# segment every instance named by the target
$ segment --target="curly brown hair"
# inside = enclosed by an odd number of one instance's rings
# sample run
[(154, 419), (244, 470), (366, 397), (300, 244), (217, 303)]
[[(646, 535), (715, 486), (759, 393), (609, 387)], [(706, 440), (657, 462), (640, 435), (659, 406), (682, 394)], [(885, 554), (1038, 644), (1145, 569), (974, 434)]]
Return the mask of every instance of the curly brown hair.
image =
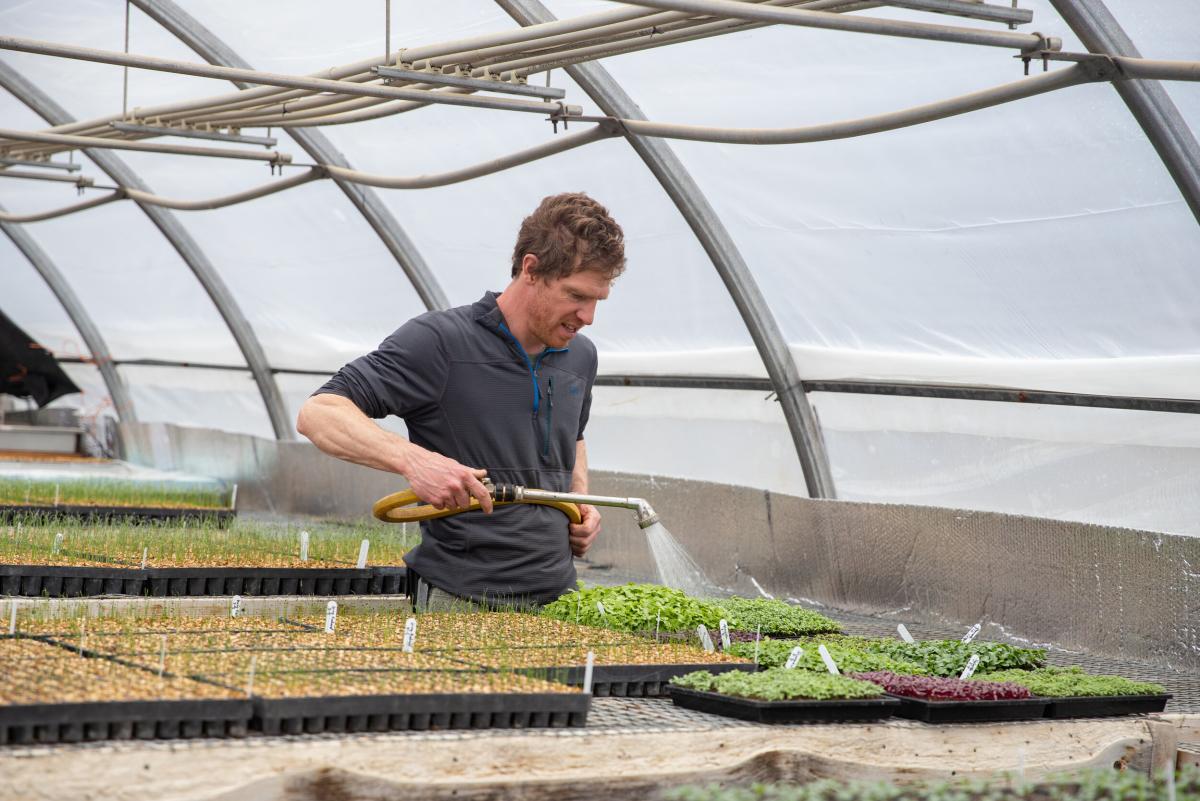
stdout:
[(542, 279), (563, 278), (584, 269), (597, 270), (611, 280), (619, 276), (625, 268), (623, 229), (610, 217), (605, 207), (582, 192), (558, 194), (544, 198), (535, 211), (523, 220), (512, 257), (512, 278), (520, 275), (524, 254), (537, 256), (538, 264), (531, 270), (534, 276)]

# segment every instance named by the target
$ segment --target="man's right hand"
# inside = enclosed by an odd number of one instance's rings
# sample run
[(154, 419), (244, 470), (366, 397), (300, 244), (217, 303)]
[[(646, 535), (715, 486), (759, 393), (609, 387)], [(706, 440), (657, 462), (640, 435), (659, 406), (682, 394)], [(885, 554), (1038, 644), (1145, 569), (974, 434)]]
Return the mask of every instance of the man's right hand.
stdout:
[(411, 443), (405, 456), (405, 469), (403, 473), (409, 482), (411, 488), (420, 499), (438, 509), (459, 509), (469, 507), (471, 497), (477, 498), (484, 513), (492, 513), (493, 507), (491, 495), (480, 479), (487, 475), (487, 470), (468, 467), (454, 460)]

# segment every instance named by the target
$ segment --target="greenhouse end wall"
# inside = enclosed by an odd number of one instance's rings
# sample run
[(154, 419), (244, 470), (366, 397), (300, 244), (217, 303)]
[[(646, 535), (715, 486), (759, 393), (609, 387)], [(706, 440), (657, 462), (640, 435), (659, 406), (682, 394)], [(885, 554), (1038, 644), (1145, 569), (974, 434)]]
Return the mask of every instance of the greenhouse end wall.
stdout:
[[(1200, 627), (1196, 623), (1196, 605), (1200, 595), (1200, 538), (1024, 516), (920, 506), (813, 500), (756, 489), (666, 477), (593, 471), (593, 492), (647, 498), (672, 532), (716, 583), (745, 596), (762, 594), (872, 614), (903, 613), (905, 619), (968, 625), (980, 621), (993, 634), (1189, 669), (1200, 667)], [(377, 498), (404, 488), (403, 478), (334, 460), (306, 442), (280, 442), (244, 435), (154, 423), (120, 425), (125, 458), (140, 464), (214, 476), (238, 483), (241, 511), (282, 515), (365, 516)], [(602, 535), (588, 557), (588, 574), (634, 579), (653, 578), (653, 566), (645, 537), (630, 514), (606, 509)]]

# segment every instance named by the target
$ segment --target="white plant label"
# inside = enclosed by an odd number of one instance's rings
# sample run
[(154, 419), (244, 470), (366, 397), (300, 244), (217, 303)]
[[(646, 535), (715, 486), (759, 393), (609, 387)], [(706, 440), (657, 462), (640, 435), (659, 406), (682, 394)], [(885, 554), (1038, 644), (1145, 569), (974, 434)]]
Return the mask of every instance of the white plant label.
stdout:
[(11, 635), (15, 634), (16, 630), (18, 608), (16, 602), (10, 599), (10, 610), (9, 633)]
[(145, 569), (147, 564), (148, 548), (144, 547), (141, 562), (141, 569)]
[(754, 664), (758, 666), (761, 636), (761, 625), (756, 626), (756, 632), (754, 656)]
[(597, 609), (602, 618), (606, 618), (606, 610), (604, 605), (601, 601), (597, 601), (596, 604)]
[(661, 611), (656, 612), (655, 636), (656, 642), (659, 640), (659, 635), (661, 620)]
[(338, 609), (336, 601), (329, 601), (326, 608), (325, 625), (325, 633), (334, 633), (336, 628), (337, 614)]
[(594, 652), (589, 650), (587, 653), (585, 667), (582, 691), (586, 694), (591, 694), (593, 682), (594, 664), (595, 659)]
[(369, 546), (369, 539), (363, 539), (361, 542), (356, 566), (358, 570), (366, 569)]
[(797, 646), (792, 649), (784, 666), (788, 670), (794, 669), (799, 662), (803, 655), (802, 647)]
[(960, 680), (967, 680), (973, 675), (980, 662), (980, 656), (977, 654), (972, 654), (960, 676)]
[(722, 650), (727, 651), (731, 648), (731, 642), (728, 623), (725, 619), (721, 619), (719, 623), (719, 632), (722, 645)]
[(835, 662), (824, 644), (820, 644), (818, 647), (818, 651), (829, 673), (833, 675), (840, 675), (840, 672)]
[(52, 554), (59, 554), (61, 553), (64, 541), (64, 533), (58, 532), (55, 537), (52, 549)]
[(299, 537), (299, 541), (300, 553), (299, 557), (301, 562), (307, 562), (309, 549), (310, 537), (309, 532), (305, 530), (301, 530)]
[(242, 600), (241, 595), (235, 595), (231, 597), (230, 616), (233, 618), (238, 618), (241, 612)]
[(706, 652), (715, 652), (715, 647), (706, 626), (704, 624), (700, 624), (697, 628), (697, 632), (701, 643)]
[(417, 629), (417, 620), (414, 616), (407, 619), (405, 626), (402, 649), (403, 653), (413, 653), (414, 651)]
[(897, 627), (898, 634), (902, 640), (907, 643), (915, 643), (915, 640), (907, 628), (902, 622)]
[(961, 640), (964, 643), (971, 643), (981, 631), (981, 624), (977, 623), (971, 627)]

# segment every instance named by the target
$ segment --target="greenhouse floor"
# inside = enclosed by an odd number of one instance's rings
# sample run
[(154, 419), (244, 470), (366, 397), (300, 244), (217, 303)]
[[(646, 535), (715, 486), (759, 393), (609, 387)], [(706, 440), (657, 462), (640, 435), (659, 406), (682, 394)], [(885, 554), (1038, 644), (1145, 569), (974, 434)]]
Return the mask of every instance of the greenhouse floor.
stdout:
[[(662, 699), (597, 698), (584, 728), (336, 734), (226, 740), (136, 741), (0, 748), (0, 799), (60, 798), (251, 799), (299, 801), (303, 799), (536, 799), (654, 798), (659, 790), (686, 784), (798, 781), (827, 777), (891, 779), (895, 781), (1009, 774), (1032, 778), (1089, 767), (1121, 767), (1158, 771), (1173, 763), (1180, 743), (1200, 740), (1200, 676), (1145, 664), (1051, 650), (1051, 660), (1162, 682), (1175, 697), (1163, 715), (1099, 719), (934, 725), (896, 719), (882, 723), (767, 726), (681, 709)], [(101, 599), (37, 602), (54, 608), (90, 604), (107, 613), (134, 606), (168, 606), (207, 615), (224, 611), (228, 599)], [(849, 634), (891, 634), (897, 620), (833, 613)], [(248, 599), (248, 613), (282, 610), (295, 614), (326, 599)], [(344, 605), (396, 605), (400, 597), (339, 598)], [(954, 630), (908, 623), (916, 637), (954, 636)]]

